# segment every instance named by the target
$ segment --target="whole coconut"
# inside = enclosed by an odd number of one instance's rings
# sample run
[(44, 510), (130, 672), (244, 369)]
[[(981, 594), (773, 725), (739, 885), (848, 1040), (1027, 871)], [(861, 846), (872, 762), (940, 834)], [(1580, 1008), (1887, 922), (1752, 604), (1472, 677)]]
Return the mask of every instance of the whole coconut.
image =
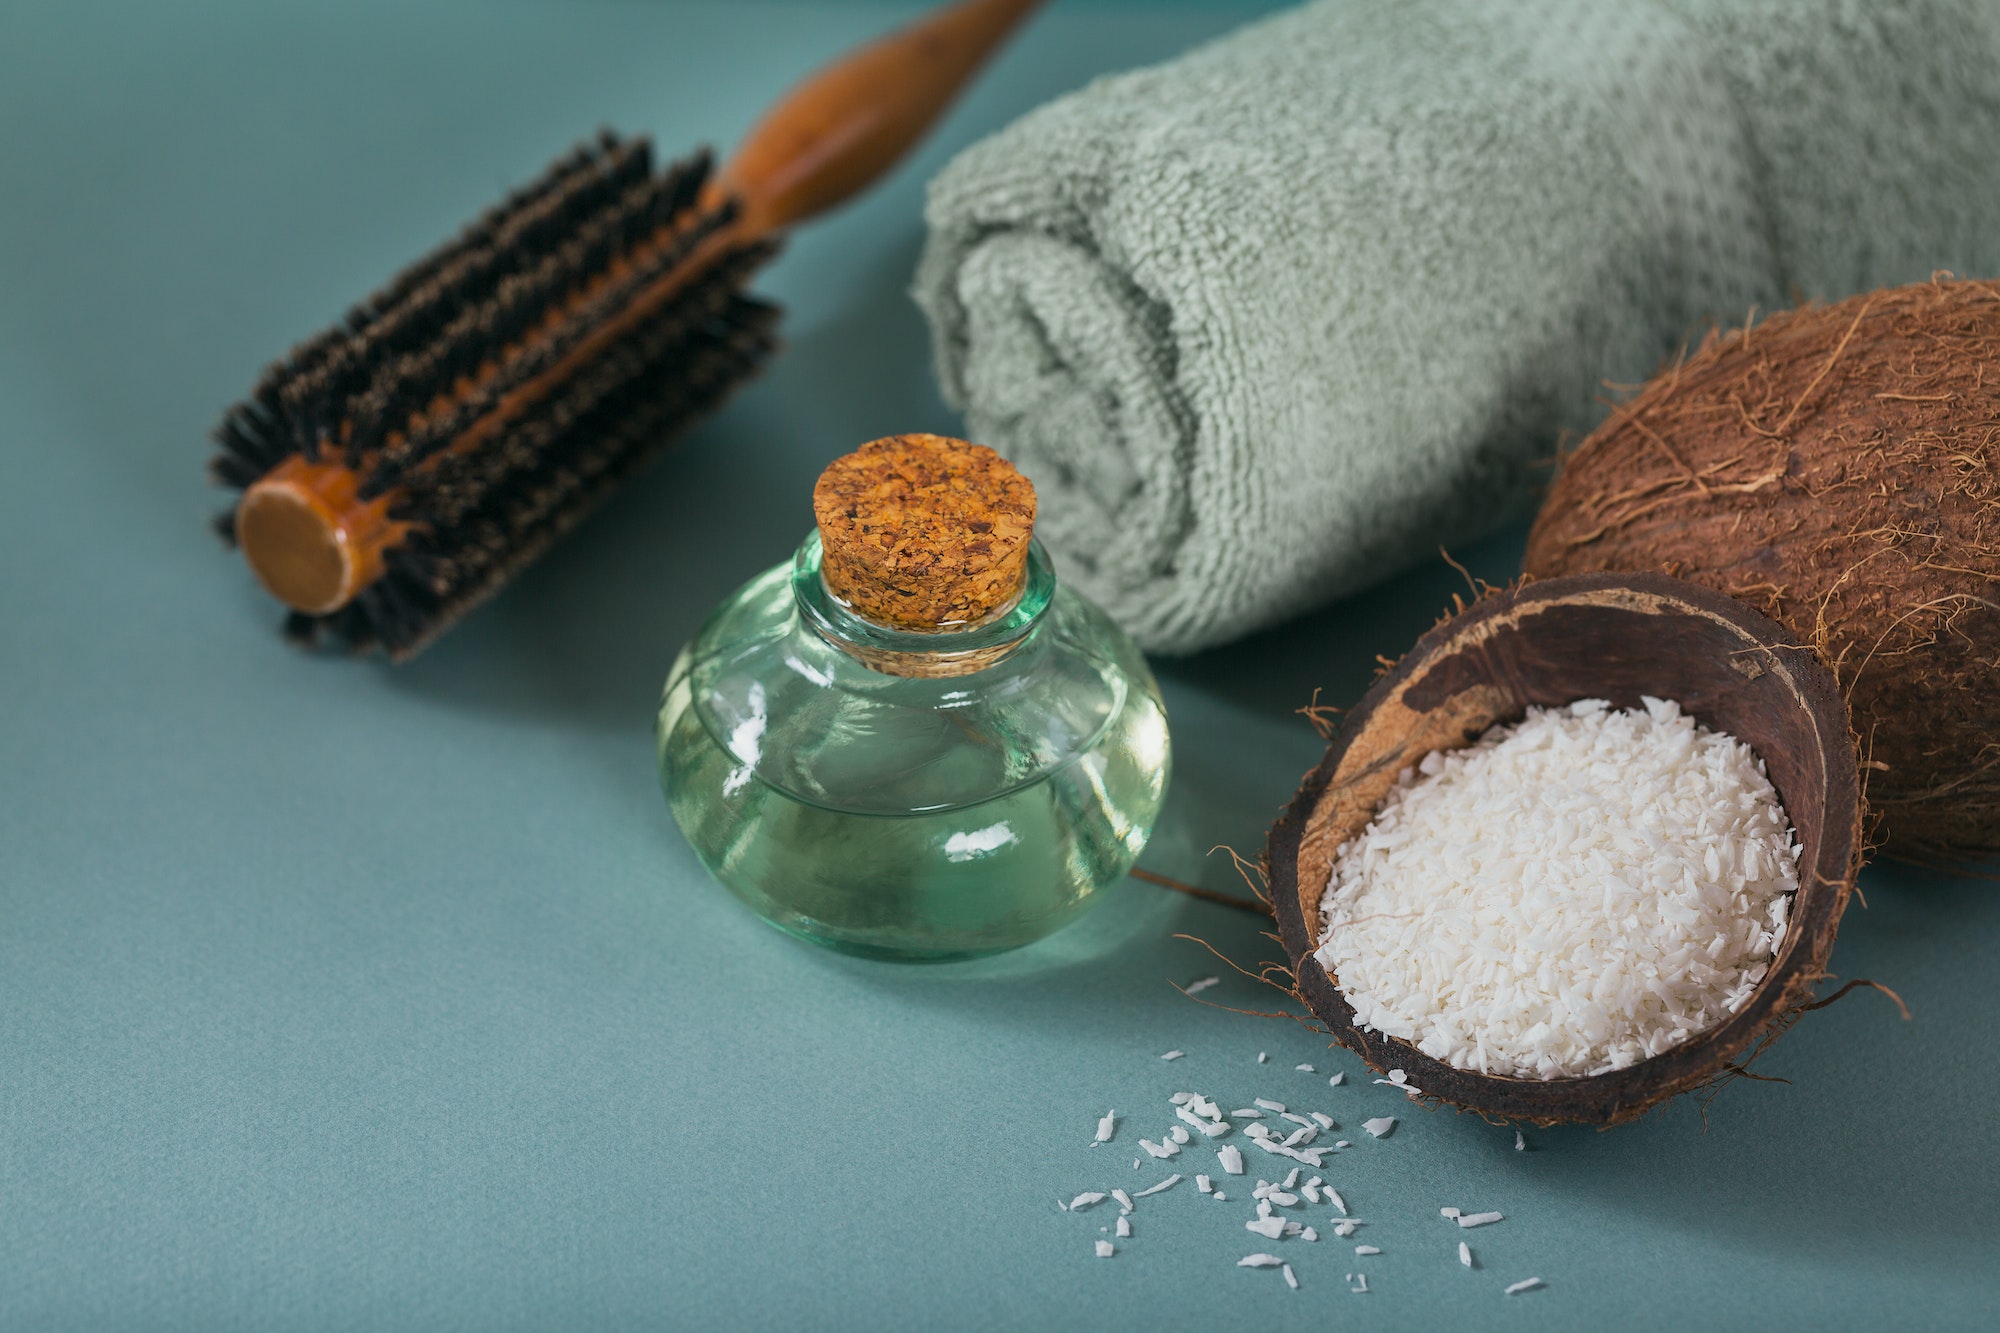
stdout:
[(1566, 462), (1529, 537), (1525, 568), (1534, 576), (1609, 570), (1659, 570), (1717, 588), (1759, 608), (1816, 650), (1848, 693), (1879, 835), (1892, 853), (1925, 861), (1962, 862), (2000, 854), (2000, 284), (1942, 279), (1779, 314), (1743, 330), (1710, 335), (1694, 355), (1655, 378), (1593, 433)]

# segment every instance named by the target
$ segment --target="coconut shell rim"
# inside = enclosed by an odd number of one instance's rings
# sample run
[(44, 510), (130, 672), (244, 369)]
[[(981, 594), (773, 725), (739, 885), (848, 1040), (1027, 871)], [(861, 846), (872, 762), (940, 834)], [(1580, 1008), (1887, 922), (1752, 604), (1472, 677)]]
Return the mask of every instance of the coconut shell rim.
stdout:
[[(1864, 857), (1863, 804), (1857, 752), (1844, 699), (1831, 673), (1812, 651), (1792, 643), (1789, 631), (1744, 603), (1701, 585), (1654, 573), (1589, 573), (1532, 581), (1492, 592), (1429, 630), (1354, 706), (1268, 835), (1265, 860), (1274, 910), (1299, 996), (1338, 1041), (1379, 1072), (1399, 1067), (1425, 1099), (1493, 1118), (1542, 1124), (1583, 1123), (1607, 1126), (1624, 1123), (1682, 1093), (1719, 1083), (1741, 1071), (1741, 1061), (1789, 1025), (1812, 999), (1814, 987), (1825, 975), (1838, 925)], [(1802, 866), (1781, 955), (1741, 1009), (1728, 1020), (1662, 1054), (1605, 1074), (1546, 1080), (1487, 1074), (1450, 1066), (1398, 1038), (1360, 1029), (1343, 995), (1313, 954), (1318, 942), (1307, 926), (1298, 880), (1298, 855), (1309, 824), (1344, 756), (1387, 702), (1457, 644), (1497, 616), (1520, 611), (1524, 627), (1535, 610), (1621, 595), (1728, 624), (1789, 670), (1821, 740), (1820, 759), (1827, 779), (1814, 860)], [(1787, 805), (1787, 816), (1798, 830), (1801, 814)]]

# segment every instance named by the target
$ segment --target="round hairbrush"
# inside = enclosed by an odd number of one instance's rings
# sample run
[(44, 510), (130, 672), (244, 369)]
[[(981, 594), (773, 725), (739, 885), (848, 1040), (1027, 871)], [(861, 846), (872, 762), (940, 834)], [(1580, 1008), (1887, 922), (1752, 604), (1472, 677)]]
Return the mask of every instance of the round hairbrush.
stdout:
[(272, 595), (289, 607), (286, 637), (407, 659), (536, 558), (656, 452), (755, 373), (774, 350), (778, 309), (744, 291), (787, 227), (841, 203), (887, 170), (925, 131), (1036, 0), (961, 0), (834, 63), (798, 86), (768, 114), (719, 172), (705, 150), (658, 170), (648, 140), (602, 132), (266, 370), (247, 399), (231, 408), (215, 431), (214, 479), (241, 493), (215, 523)]

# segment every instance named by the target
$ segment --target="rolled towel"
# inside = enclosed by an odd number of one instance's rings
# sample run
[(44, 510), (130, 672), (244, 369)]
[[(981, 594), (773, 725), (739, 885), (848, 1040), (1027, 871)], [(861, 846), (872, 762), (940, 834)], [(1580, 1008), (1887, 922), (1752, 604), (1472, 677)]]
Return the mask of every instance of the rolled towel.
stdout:
[(1188, 651), (1225, 641), (1366, 585), (1521, 514), (1564, 432), (1585, 432), (1604, 412), (1605, 381), (1642, 381), (1707, 321), (1741, 322), (1752, 309), (1929, 277), (2000, 273), (2000, 5), (1973, 0), (1324, 0), (1261, 22), (1164, 65), (1098, 80), (965, 151), (932, 182), (916, 297), (931, 319), (938, 376), (973, 437), (1011, 457), (1038, 485), (1041, 532), (1069, 577), (1154, 650)]

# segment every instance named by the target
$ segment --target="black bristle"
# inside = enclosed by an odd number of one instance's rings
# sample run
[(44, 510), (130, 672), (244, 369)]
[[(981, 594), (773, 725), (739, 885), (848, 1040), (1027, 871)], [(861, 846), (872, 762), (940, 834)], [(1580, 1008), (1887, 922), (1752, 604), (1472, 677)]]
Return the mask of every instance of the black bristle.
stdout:
[[(385, 556), (385, 573), (344, 608), (324, 617), (293, 612), (284, 623), (289, 640), (407, 657), (532, 560), (658, 449), (758, 370), (775, 346), (776, 307), (743, 296), (742, 287), (776, 248), (766, 242), (736, 246), (713, 256), (640, 325), (546, 391), (536, 381), (735, 218), (733, 204), (695, 212), (713, 165), (705, 150), (654, 174), (650, 142), (603, 132), (559, 161), (261, 374), (249, 398), (230, 409), (216, 429), (211, 474), (219, 484), (243, 490), (293, 455), (334, 457), (359, 470), (364, 498), (399, 491), (394, 516), (417, 525)], [(234, 539), (234, 507), (213, 520), (226, 542)], [(452, 448), (476, 421), (484, 432), (476, 448)], [(639, 250), (671, 225), (673, 243)], [(617, 280), (595, 286), (621, 260)], [(521, 406), (524, 385), (537, 397)]]

